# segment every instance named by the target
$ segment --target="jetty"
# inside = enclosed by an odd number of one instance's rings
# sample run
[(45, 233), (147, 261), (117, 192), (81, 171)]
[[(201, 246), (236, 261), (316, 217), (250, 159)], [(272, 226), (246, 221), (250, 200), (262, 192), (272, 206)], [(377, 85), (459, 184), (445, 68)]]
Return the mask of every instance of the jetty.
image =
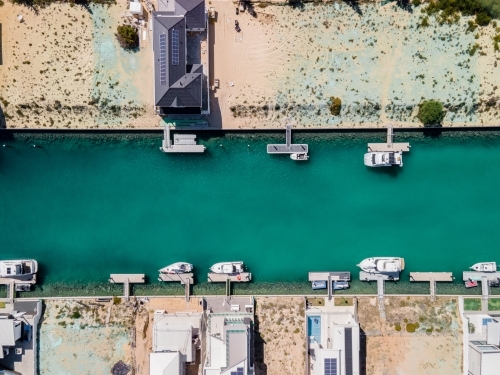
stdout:
[(359, 279), (362, 281), (379, 281), (377, 280), (381, 279), (384, 281), (398, 281), (400, 277), (400, 272), (387, 272), (382, 274), (378, 273), (371, 273), (363, 271), (360, 271), (359, 275)]
[(174, 138), (173, 145), (170, 136), (170, 127), (167, 123), (164, 127), (164, 138), (162, 142), (162, 147), (160, 147), (160, 151), (167, 153), (203, 153), (206, 149), (206, 147), (202, 145), (198, 145), (196, 142), (196, 135), (192, 134), (183, 134), (175, 133)]
[(145, 274), (111, 274), (109, 280), (110, 283), (116, 283), (116, 284), (120, 283), (124, 284), (124, 297), (127, 302), (130, 297), (130, 284), (133, 283), (141, 283), (141, 284), (145, 283)]
[(212, 273), (208, 273), (208, 282), (225, 282), (228, 280), (232, 282), (250, 282), (252, 278), (252, 274), (249, 272), (243, 272), (239, 273), (230, 274)]
[(453, 277), (452, 272), (410, 272), (410, 282), (430, 282), (430, 294), (432, 299), (435, 299), (436, 293), (436, 282), (453, 282)]
[(286, 144), (267, 144), (267, 154), (284, 154), (303, 153), (308, 154), (308, 144), (292, 144), (292, 126), (288, 124), (286, 126)]
[(393, 129), (393, 125), (389, 123), (387, 130), (387, 138), (386, 143), (368, 143), (368, 152), (410, 152), (410, 143), (393, 143), (394, 132)]
[(182, 284), (180, 285), (185, 285), (185, 296), (187, 302), (188, 300), (189, 303), (190, 297), (190, 286), (193, 285), (194, 277), (193, 278), (193, 273), (180, 273), (174, 274), (160, 273), (158, 280), (160, 281), (169, 282), (179, 282)]
[(328, 297), (328, 301), (332, 299), (333, 290), (332, 285), (335, 281), (350, 281), (351, 277), (350, 276), (350, 272), (346, 271), (340, 272), (308, 272), (308, 280), (311, 282), (326, 281), (327, 283)]
[(488, 272), (468, 271), (464, 271), (463, 274), (463, 281), (467, 281), (470, 279), (476, 281), (481, 281), (484, 276), (489, 281), (498, 281), (496, 280), (500, 278), (500, 272)]

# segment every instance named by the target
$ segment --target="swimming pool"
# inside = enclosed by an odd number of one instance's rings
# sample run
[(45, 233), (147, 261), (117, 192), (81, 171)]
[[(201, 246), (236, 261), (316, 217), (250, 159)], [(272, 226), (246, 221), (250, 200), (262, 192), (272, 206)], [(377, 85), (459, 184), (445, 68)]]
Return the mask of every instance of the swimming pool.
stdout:
[(321, 342), (321, 317), (319, 316), (309, 316), (308, 319), (308, 336), (310, 337), (314, 337), (314, 340), (319, 343)]

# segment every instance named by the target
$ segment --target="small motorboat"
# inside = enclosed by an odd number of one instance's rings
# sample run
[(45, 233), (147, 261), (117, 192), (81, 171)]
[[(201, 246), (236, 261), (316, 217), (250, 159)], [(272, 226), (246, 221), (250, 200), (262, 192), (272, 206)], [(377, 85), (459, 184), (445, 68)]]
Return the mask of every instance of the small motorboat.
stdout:
[(213, 273), (224, 274), (234, 274), (244, 272), (244, 267), (243, 262), (239, 261), (237, 262), (223, 262), (214, 264), (210, 269)]
[(189, 263), (185, 262), (178, 262), (173, 264), (172, 264), (159, 270), (160, 274), (162, 273), (167, 274), (173, 274), (188, 273), (192, 271), (193, 269), (193, 265)]
[(325, 281), (313, 281), (312, 284), (312, 289), (315, 290), (326, 289), (327, 287), (327, 282)]
[(32, 276), (36, 274), (38, 268), (38, 264), (36, 260), (7, 260), (5, 261), (0, 261), (0, 277), (6, 278), (10, 278), (27, 277)]
[(309, 157), (307, 153), (293, 153), (289, 155), (292, 160), (301, 161), (305, 161), (309, 159)]
[(500, 278), (497, 278), (497, 280), (490, 280), (489, 282), (489, 286), (492, 287), (500, 287)]
[(371, 274), (389, 273), (393, 273), (400, 272), (404, 269), (404, 259), (397, 257), (376, 257), (372, 258), (368, 258), (364, 259), (361, 263), (356, 266), (360, 267), (364, 271)]
[(467, 279), (469, 280), (465, 282), (465, 286), (466, 288), (470, 288), (477, 287), (478, 285), (478, 281), (470, 279)]
[(344, 290), (349, 288), (349, 283), (346, 281), (333, 281), (333, 290)]
[(364, 155), (364, 162), (365, 166), (374, 167), (386, 167), (397, 166), (402, 167), (403, 165), (402, 156), (402, 152), (369, 152)]
[(477, 263), (470, 267), (471, 270), (479, 272), (495, 272), (497, 271), (497, 267), (496, 262), (479, 262), (481, 263)]

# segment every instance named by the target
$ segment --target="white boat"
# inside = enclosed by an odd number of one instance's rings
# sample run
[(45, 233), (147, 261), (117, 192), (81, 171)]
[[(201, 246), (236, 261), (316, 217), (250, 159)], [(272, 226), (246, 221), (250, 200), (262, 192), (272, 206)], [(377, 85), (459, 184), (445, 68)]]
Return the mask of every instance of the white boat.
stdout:
[(289, 155), (292, 160), (300, 161), (304, 161), (309, 159), (309, 157), (307, 153), (293, 153)]
[(368, 273), (374, 274), (381, 273), (392, 273), (401, 272), (404, 268), (404, 259), (397, 257), (375, 257), (373, 258), (368, 258), (364, 259), (361, 263), (356, 266), (360, 267), (364, 271)]
[(371, 167), (383, 167), (398, 166), (402, 167), (403, 165), (402, 156), (402, 152), (369, 152), (364, 155), (364, 165)]
[(481, 263), (477, 263), (470, 267), (471, 270), (481, 272), (495, 272), (497, 271), (497, 267), (496, 262), (479, 262)]
[(38, 264), (36, 260), (10, 260), (6, 261), (0, 261), (0, 277), (9, 278), (14, 277), (22, 277), (35, 275), (38, 269)]
[(189, 263), (185, 262), (179, 262), (172, 264), (159, 270), (160, 273), (169, 274), (190, 273), (193, 269), (193, 265)]
[(223, 262), (214, 264), (210, 269), (213, 273), (224, 274), (231, 274), (244, 272), (244, 267), (243, 262), (239, 261), (237, 262)]

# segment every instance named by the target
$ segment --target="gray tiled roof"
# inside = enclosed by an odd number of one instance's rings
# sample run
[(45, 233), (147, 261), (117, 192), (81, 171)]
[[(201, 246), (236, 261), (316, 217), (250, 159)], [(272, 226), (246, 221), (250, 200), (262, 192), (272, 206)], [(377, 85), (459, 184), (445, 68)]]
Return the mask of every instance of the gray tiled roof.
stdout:
[[(202, 89), (203, 66), (199, 64), (191, 66), (186, 66), (186, 31), (194, 29), (205, 29), (206, 23), (205, 4), (204, 0), (159, 0), (159, 12), (153, 12), (153, 38), (155, 93), (155, 106), (162, 107), (183, 108), (181, 107), (201, 108), (202, 102), (201, 88)], [(160, 78), (160, 34), (166, 34), (166, 83), (162, 84)], [(177, 30), (179, 42), (179, 57), (178, 64), (174, 65), (172, 58), (172, 30)]]

